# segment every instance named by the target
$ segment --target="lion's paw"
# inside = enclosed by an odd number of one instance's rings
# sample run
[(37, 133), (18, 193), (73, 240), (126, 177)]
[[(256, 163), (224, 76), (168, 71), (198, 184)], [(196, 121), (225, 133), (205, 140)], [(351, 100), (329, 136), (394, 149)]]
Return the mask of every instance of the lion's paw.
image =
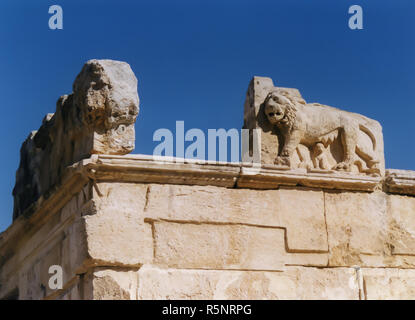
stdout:
[(342, 162), (338, 163), (335, 167), (335, 170), (347, 171), (351, 171), (351, 163), (349, 162)]
[(290, 166), (290, 158), (286, 156), (279, 156), (275, 159), (274, 163), (275, 165), (284, 166)]

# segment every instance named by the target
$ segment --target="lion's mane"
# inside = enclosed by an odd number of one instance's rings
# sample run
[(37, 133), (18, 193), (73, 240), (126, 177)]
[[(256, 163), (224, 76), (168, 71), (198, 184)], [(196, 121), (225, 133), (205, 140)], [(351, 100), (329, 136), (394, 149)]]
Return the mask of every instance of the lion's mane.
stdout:
[(272, 91), (267, 96), (264, 102), (265, 107), (266, 106), (269, 100), (270, 99), (271, 99), (273, 95), (276, 95), (284, 98), (288, 100), (287, 102), (289, 102), (285, 105), (285, 109), (284, 118), (282, 119), (287, 119), (287, 123), (286, 121), (285, 125), (290, 128), (295, 124), (295, 122), (297, 110), (294, 105), (295, 104), (295, 100), (293, 100), (290, 96), (280, 92)]

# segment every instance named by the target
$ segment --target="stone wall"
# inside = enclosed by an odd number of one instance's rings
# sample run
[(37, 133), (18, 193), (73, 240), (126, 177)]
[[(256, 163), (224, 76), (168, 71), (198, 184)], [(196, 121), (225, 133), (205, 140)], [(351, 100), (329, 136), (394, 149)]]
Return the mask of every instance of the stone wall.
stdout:
[[(134, 147), (134, 122), (138, 112), (137, 81), (128, 64), (105, 60), (91, 60), (84, 67), (74, 83), (74, 93), (59, 100), (56, 113), (47, 117), (38, 131), (31, 134), (22, 147), (20, 165), (16, 175), (14, 222), (0, 237), (0, 299), (415, 299), (415, 171), (384, 169), (382, 129), (379, 123), (365, 117), (318, 104), (307, 104), (296, 89), (276, 88), (269, 78), (254, 78), (249, 87), (245, 107), (245, 128), (251, 129), (251, 140), (260, 142), (249, 150), (257, 155), (252, 162), (225, 163), (127, 154)], [(63, 276), (62, 289), (50, 289), (50, 266), (62, 266)], [(333, 130), (326, 134), (305, 131), (310, 125), (310, 117), (326, 119), (317, 129)], [(361, 150), (373, 148), (373, 155)], [(285, 112), (297, 111), (295, 118)], [(366, 134), (370, 137), (362, 140), (357, 136)]]
[[(242, 164), (216, 164), (178, 163), (167, 159), (163, 164), (145, 156), (102, 156), (84, 160), (76, 166), (54, 196), (44, 201), (30, 218), (20, 217), (0, 238), (2, 256), (0, 272), (0, 297), (6, 297), (17, 292), (20, 299), (394, 299), (415, 298), (415, 192), (406, 195), (382, 191), (387, 188), (389, 182), (380, 182), (372, 191), (331, 189), (288, 184), (279, 176), (268, 177), (277, 187), (271, 188), (258, 182), (262, 177), (244, 173)], [(63, 290), (49, 290), (49, 265), (62, 265), (64, 272)], [(252, 183), (249, 188), (237, 186), (249, 177)]]

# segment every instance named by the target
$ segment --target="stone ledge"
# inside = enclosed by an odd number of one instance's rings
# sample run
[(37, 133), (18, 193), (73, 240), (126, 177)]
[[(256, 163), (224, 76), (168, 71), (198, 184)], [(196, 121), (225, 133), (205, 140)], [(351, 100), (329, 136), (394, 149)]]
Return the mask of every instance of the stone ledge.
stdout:
[(385, 186), (387, 192), (408, 195), (415, 195), (415, 171), (406, 170), (388, 169), (386, 172)]
[(270, 165), (264, 165), (259, 168), (250, 164), (237, 162), (233, 163), (195, 160), (167, 157), (160, 157), (155, 160), (152, 156), (144, 155), (127, 155), (123, 156), (103, 155), (96, 155), (84, 161), (86, 166), (93, 171), (94, 179), (104, 181), (121, 180), (127, 182), (156, 183), (200, 185), (209, 185), (225, 187), (234, 187), (258, 189), (274, 189), (280, 186), (299, 186), (332, 189), (359, 191), (373, 191), (382, 188), (382, 179), (378, 177), (373, 177), (328, 171), (316, 171), (308, 172), (304, 169), (287, 170), (287, 168)]
[(344, 174), (333, 171), (319, 171), (309, 172), (305, 169), (285, 170), (276, 166), (266, 165), (258, 169), (251, 166), (242, 165), (240, 177), (237, 182), (237, 186), (242, 188), (267, 189), (277, 188), (280, 186), (299, 186), (329, 189), (349, 190), (360, 191), (373, 191), (380, 187), (381, 182), (381, 178), (356, 175)]
[(230, 163), (207, 161), (202, 164), (198, 161), (167, 157), (162, 157), (155, 161), (152, 156), (146, 155), (129, 155), (123, 156), (101, 155), (96, 155), (84, 161), (84, 165), (89, 169), (89, 175), (94, 179), (101, 181), (115, 181), (149, 183), (183, 184), (190, 185), (211, 185), (225, 187), (234, 187), (240, 172), (240, 168), (239, 163)]

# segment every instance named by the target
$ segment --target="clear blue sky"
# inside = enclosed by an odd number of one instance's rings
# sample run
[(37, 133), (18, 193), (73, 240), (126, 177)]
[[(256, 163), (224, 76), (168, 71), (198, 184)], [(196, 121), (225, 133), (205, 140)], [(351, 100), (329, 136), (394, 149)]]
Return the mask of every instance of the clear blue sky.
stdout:
[[(94, 57), (128, 61), (139, 80), (140, 112), (136, 125), (136, 153), (151, 154), (157, 143), (152, 141), (153, 131), (164, 127), (174, 130), (176, 120), (185, 120), (185, 130), (192, 128), (241, 128), (243, 121), (243, 105), (246, 89), (251, 77), (255, 75), (272, 77), (276, 85), (299, 88), (307, 102), (318, 102), (360, 113), (380, 121), (383, 127), (387, 168), (415, 169), (414, 115), (415, 85), (415, 1), (411, 0), (334, 0), (271, 0), (230, 1), (225, 0), (151, 1), (80, 1), (71, 0), (37, 1), (2, 0), (0, 6), (0, 93), (2, 109), (2, 123), (0, 127), (2, 150), (0, 173), (0, 232), (11, 223), (13, 201), (11, 194), (19, 161), (19, 148), (29, 132), (38, 128), (44, 115), (55, 110), (55, 103), (60, 95), (71, 93), (72, 83), (85, 61)], [(348, 7), (354, 4), (363, 6), (364, 30), (350, 30), (348, 26)], [(63, 30), (48, 30), (48, 7), (54, 3), (63, 7)]]

